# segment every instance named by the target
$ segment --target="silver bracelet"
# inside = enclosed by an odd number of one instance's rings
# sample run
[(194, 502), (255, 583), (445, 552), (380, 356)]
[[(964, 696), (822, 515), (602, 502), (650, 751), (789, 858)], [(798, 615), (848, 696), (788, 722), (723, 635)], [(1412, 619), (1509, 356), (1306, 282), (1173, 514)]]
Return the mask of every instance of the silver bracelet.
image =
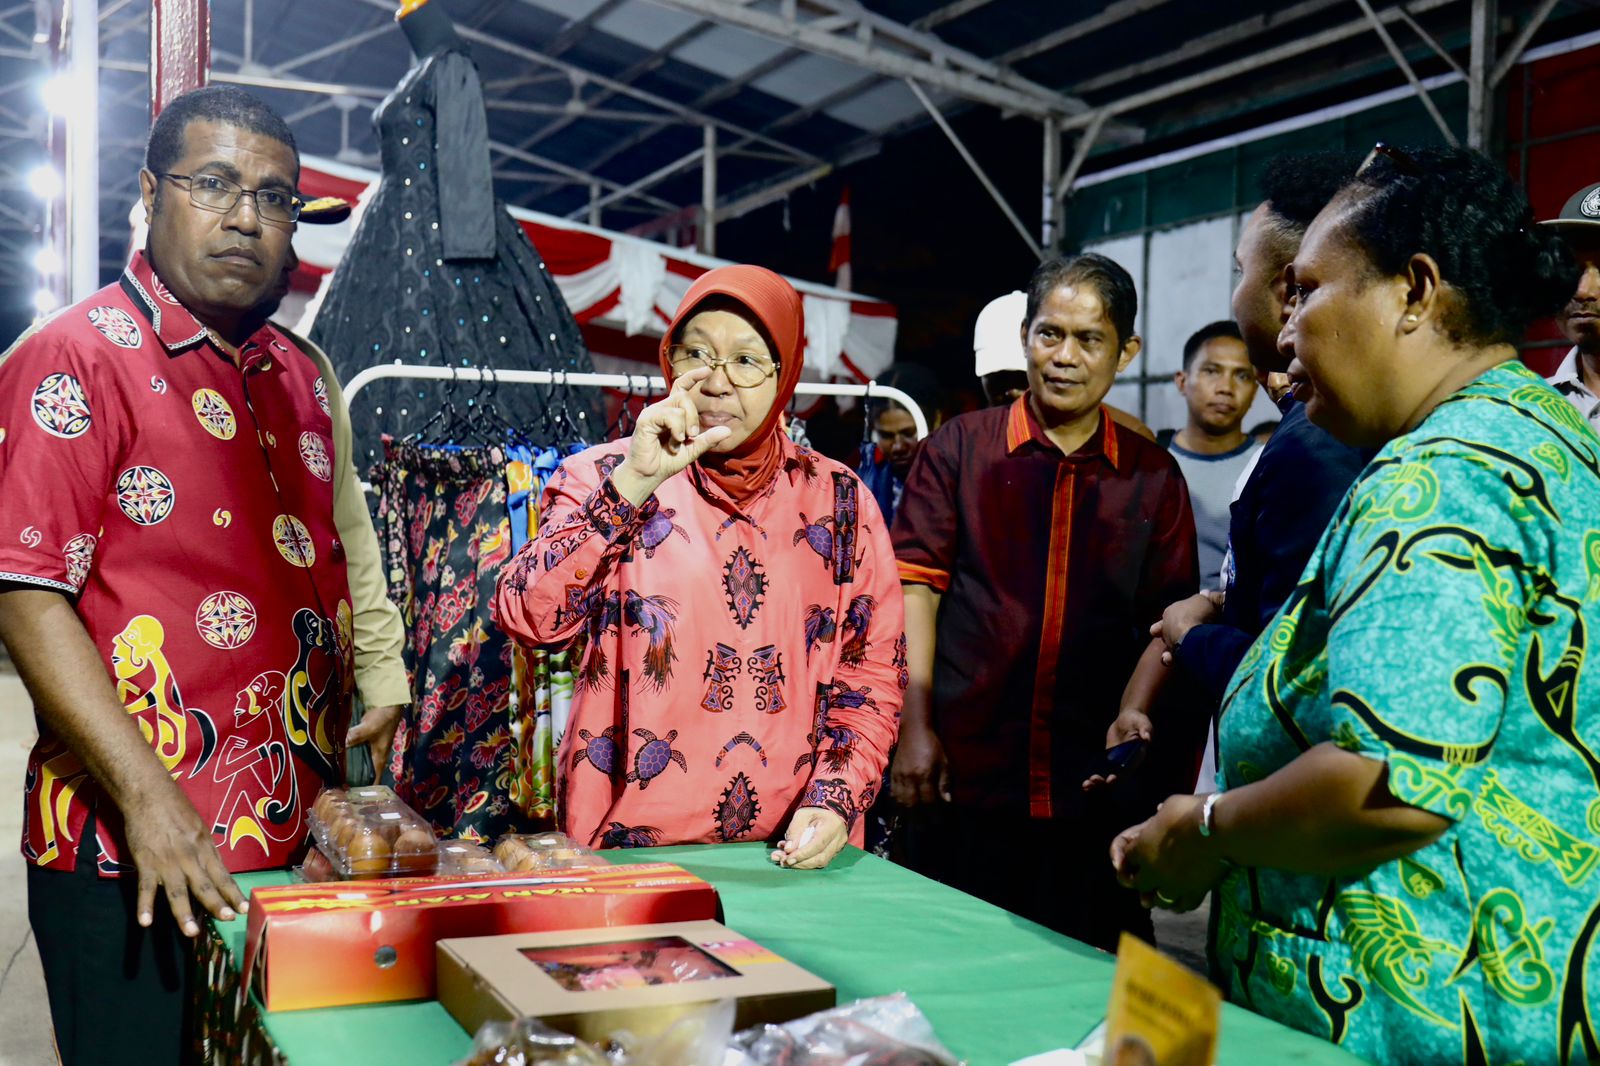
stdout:
[(1203, 806), (1199, 832), (1202, 837), (1211, 837), (1213, 832), (1213, 813), (1215, 806), (1223, 794), (1219, 792), (1213, 792), (1206, 797)]

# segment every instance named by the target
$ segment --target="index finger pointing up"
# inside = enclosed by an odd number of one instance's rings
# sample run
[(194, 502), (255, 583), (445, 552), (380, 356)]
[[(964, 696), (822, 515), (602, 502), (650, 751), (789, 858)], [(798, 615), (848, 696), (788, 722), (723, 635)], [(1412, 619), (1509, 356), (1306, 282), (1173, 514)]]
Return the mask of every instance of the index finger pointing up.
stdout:
[(709, 367), (700, 367), (675, 377), (670, 391), (675, 394), (686, 393), (700, 383), (710, 377), (713, 370)]

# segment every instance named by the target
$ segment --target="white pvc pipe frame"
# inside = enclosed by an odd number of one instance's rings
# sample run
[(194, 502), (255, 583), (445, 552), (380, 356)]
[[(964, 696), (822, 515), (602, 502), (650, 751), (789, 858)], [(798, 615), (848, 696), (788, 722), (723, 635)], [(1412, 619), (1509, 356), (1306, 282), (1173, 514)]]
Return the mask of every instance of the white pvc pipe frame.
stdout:
[[(514, 370), (486, 370), (474, 367), (444, 367), (411, 365), (402, 363), (373, 366), (359, 372), (343, 387), (347, 406), (365, 386), (382, 379), (424, 379), (461, 381), (608, 388), (666, 394), (666, 380), (658, 376)], [(796, 386), (796, 394), (816, 396), (847, 396), (893, 400), (905, 408), (912, 416), (919, 441), (929, 434), (926, 418), (919, 406), (908, 394), (897, 388), (870, 383), (862, 385), (802, 382)]]

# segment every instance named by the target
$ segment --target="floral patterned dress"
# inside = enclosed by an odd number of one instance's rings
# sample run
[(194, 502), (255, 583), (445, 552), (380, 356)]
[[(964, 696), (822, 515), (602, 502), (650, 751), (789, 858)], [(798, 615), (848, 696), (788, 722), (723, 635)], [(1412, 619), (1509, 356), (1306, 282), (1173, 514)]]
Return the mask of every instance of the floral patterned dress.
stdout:
[(1212, 960), (1231, 1000), (1332, 1041), (1361, 1056), (1384, 1063), (1575, 1063), (1600, 1061), (1600, 668), (1587, 649), (1600, 631), (1600, 441), (1567, 402), (1519, 363), (1491, 370), (1437, 407), (1417, 429), (1389, 443), (1353, 484), (1290, 599), (1249, 652), (1230, 685), (1221, 720), (1219, 783), (1227, 789), (1258, 780), (1325, 740), (1388, 764), (1388, 788), (1401, 800), (1452, 822), (1440, 840), (1359, 876), (1329, 879), (1258, 868), (1238, 868), (1219, 886)]
[(373, 474), (381, 489), (378, 513), (391, 596), (400, 608), (408, 629), (404, 657), (413, 684), (413, 704), (397, 727), (388, 767), (397, 793), (445, 835), (482, 840), (528, 825), (511, 802), (512, 646), (489, 620), (487, 606), (499, 568), (512, 555), (504, 450), (497, 448), (416, 445), (385, 439), (385, 461)]
[(780, 833), (797, 806), (828, 806), (846, 819), (854, 843), (862, 843), (861, 814), (871, 806), (895, 738), (906, 675), (901, 591), (887, 531), (876, 506), (853, 472), (785, 439), (783, 466), (773, 482), (744, 508), (734, 504), (694, 467), (666, 481), (645, 504), (635, 509), (617, 495), (608, 476), (628, 452), (626, 439), (566, 459), (545, 491), (537, 536), (502, 572), (496, 603), (496, 620), (519, 641), (572, 652), (576, 692), (558, 757), (558, 815), (566, 832), (595, 847), (762, 840)]

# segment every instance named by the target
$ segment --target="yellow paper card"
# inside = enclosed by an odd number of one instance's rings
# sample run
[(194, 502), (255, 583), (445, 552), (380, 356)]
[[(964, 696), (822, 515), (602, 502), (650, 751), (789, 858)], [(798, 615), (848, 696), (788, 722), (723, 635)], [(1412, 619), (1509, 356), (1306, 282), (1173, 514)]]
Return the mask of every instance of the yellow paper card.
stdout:
[(1220, 1018), (1221, 994), (1213, 984), (1126, 932), (1119, 941), (1118, 959), (1109, 1006), (1102, 1063), (1106, 1066), (1213, 1066)]

